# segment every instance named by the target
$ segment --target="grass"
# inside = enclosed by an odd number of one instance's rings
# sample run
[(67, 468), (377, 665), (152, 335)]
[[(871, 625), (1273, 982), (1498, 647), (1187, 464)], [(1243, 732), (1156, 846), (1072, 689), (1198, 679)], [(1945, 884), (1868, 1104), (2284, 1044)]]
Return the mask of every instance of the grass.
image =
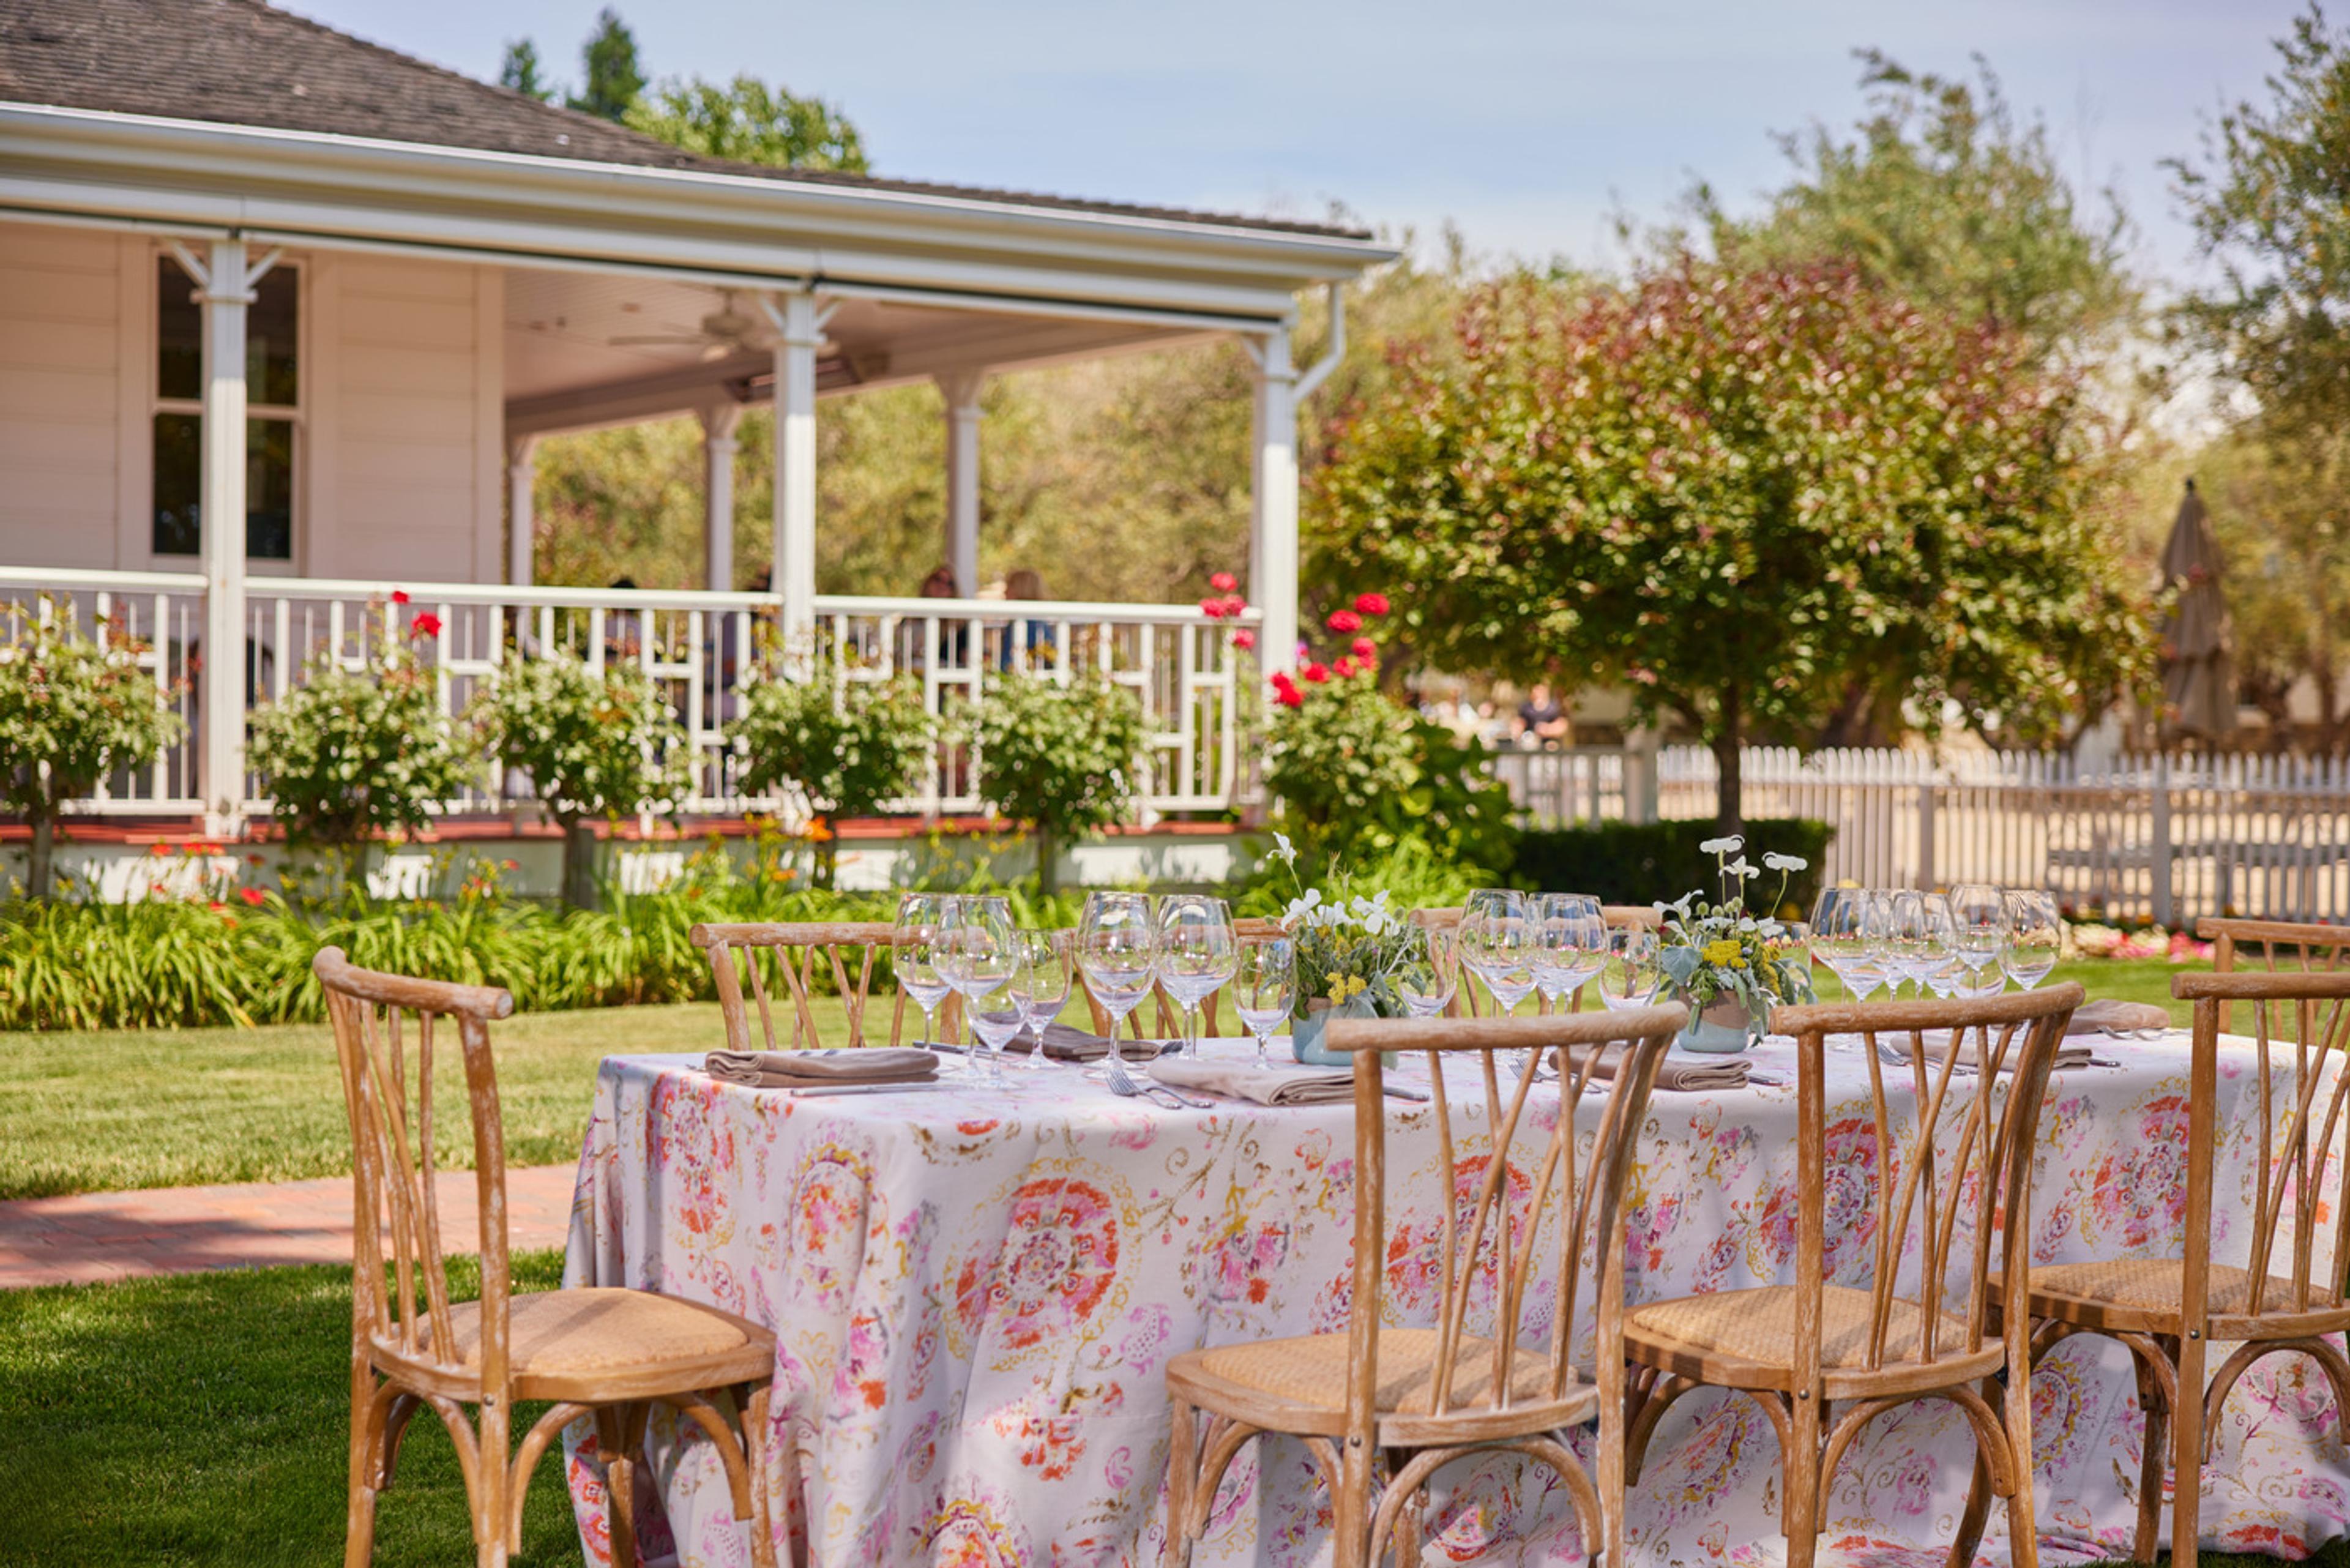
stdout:
[[(2092, 999), (2108, 999), (2153, 1003), (2168, 1008), (2174, 1023), (2183, 1028), (2191, 1021), (2192, 1004), (2173, 1000), (2170, 990), (2172, 976), (2187, 969), (2206, 967), (2199, 965), (2177, 965), (2163, 960), (2106, 961), (2096, 960), (2059, 965), (2045, 983), (2078, 981)], [(1816, 971), (1823, 1000), (1835, 1000), (1844, 994), (1837, 981), (1823, 966)]]
[[(0, 1558), (19, 1568), (237, 1563), (239, 1568), (302, 1568), (340, 1561), (345, 1514), (350, 1302), (348, 1268), (326, 1266), (207, 1274), (99, 1286), (0, 1292)], [(411, 1427), (395, 1488), (381, 1501), (376, 1563), (419, 1567), (473, 1561), (462, 1480), (448, 1435), (426, 1411)], [(540, 1463), (529, 1490), (522, 1561), (552, 1564), (580, 1560), (557, 1450)], [(559, 1282), (561, 1256), (551, 1251), (515, 1258), (517, 1288), (549, 1289)], [(473, 1271), (452, 1264), (452, 1288), (478, 1289)], [(517, 1431), (544, 1407), (520, 1407)]]

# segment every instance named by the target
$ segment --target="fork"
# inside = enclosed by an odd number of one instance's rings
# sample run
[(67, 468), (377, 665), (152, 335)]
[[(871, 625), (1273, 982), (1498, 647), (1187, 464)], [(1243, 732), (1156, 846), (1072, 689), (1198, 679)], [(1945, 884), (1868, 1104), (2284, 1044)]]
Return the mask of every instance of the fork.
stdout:
[[(1881, 1041), (1876, 1045), (1879, 1060), (1888, 1065), (1908, 1067), (1912, 1065), (1913, 1058), (1907, 1053), (1889, 1044)], [(1980, 1075), (1980, 1068), (1964, 1061), (1952, 1064), (1953, 1075), (1963, 1076)], [(1929, 1069), (1937, 1064), (1929, 1061)]]
[(1202, 1109), (1212, 1108), (1206, 1102), (1191, 1100), (1165, 1085), (1138, 1080), (1128, 1072), (1118, 1049), (1114, 1044), (1111, 1052), (1105, 1059), (1107, 1083), (1114, 1094), (1127, 1097), (1141, 1097), (1149, 1103), (1167, 1108), (1183, 1108)]

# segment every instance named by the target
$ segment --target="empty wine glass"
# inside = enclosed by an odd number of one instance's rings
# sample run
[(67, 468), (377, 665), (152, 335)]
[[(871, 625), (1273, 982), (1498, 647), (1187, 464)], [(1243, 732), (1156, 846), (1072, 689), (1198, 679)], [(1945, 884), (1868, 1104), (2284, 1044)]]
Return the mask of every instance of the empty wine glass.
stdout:
[(1964, 967), (1956, 936), (1955, 925), (1947, 897), (1938, 893), (1923, 894), (1926, 939), (1918, 978), (1938, 998), (1949, 999), (1962, 976)]
[(1967, 971), (1956, 989), (1970, 998), (1993, 994), (2005, 984), (2002, 975), (1998, 985), (1987, 989), (1981, 984), (1985, 971), (1999, 976), (2009, 929), (2004, 896), (2000, 889), (1988, 884), (1970, 883), (1954, 888), (1949, 898), (1959, 961)]
[(1455, 933), (1417, 926), (1407, 932), (1390, 976), (1391, 987), (1409, 1015), (1418, 1018), (1440, 1016), (1451, 1005), (1458, 988), (1459, 963)]
[(1024, 1025), (1035, 1043), (1024, 1060), (1026, 1068), (1039, 1071), (1045, 1069), (1045, 1030), (1056, 1020), (1071, 991), (1071, 934), (1064, 931), (1028, 930), (1018, 933), (1024, 958), (1032, 971), (1028, 1013)]
[(2036, 988), (2055, 966), (2061, 955), (2063, 933), (2061, 918), (2054, 896), (2044, 891), (2018, 891), (2007, 894), (2008, 941), (2002, 962), (2007, 976), (2026, 991)]
[(1156, 959), (1156, 930), (1148, 894), (1097, 891), (1089, 895), (1081, 918), (1076, 944), (1076, 962), (1093, 997), (1109, 1017), (1109, 1062), (1122, 1064), (1118, 1036), (1123, 1023), (1151, 990)]
[(1933, 929), (1924, 895), (1917, 890), (1894, 891), (1889, 898), (1887, 933), (1887, 967), (1893, 994), (1898, 994), (1901, 981), (1911, 981), (1918, 995), (1924, 995), (1924, 976), (1933, 962), (1930, 950)]
[(1463, 962), (1485, 985), (1502, 1016), (1506, 1016), (1536, 988), (1534, 970), (1534, 939), (1523, 895), (1512, 890), (1482, 890), (1471, 894), (1459, 929), (1459, 950)]
[(914, 1000), (923, 1017), (922, 1045), (934, 1050), (939, 1043), (933, 1027), (936, 1010), (953, 989), (940, 971), (938, 940), (943, 919), (958, 902), (954, 896), (909, 892), (901, 897), (891, 935), (893, 972), (901, 993)]
[(1608, 932), (1608, 951), (1596, 977), (1597, 996), (1605, 1009), (1617, 1011), (1648, 1006), (1666, 985), (1666, 976), (1661, 965), (1661, 938), (1658, 932), (1637, 927)]
[(1867, 889), (1830, 888), (1821, 893), (1811, 925), (1811, 952), (1833, 971), (1854, 1000), (1865, 1001), (1889, 978), (1886, 950), (1886, 912), (1879, 899)]
[(1554, 1011), (1600, 970), (1608, 953), (1607, 929), (1597, 898), (1587, 895), (1545, 893), (1534, 896), (1528, 906), (1534, 940), (1532, 959), (1535, 982)]
[(1258, 1068), (1269, 1067), (1268, 1043), (1274, 1030), (1290, 1015), (1295, 995), (1295, 947), (1290, 938), (1254, 939), (1240, 945), (1232, 982), (1235, 1007), (1241, 1020), (1256, 1040)]
[(1229, 909), (1222, 898), (1203, 895), (1175, 895), (1161, 898), (1158, 913), (1157, 977), (1182, 1011), (1184, 1056), (1197, 1058), (1199, 1044), (1199, 1018), (1201, 1004), (1232, 978), (1237, 961), (1237, 949)]
[(977, 899), (962, 902), (944, 920), (938, 943), (941, 973), (965, 1000), (975, 1045), (973, 1058), (990, 1086), (1003, 1085), (1000, 1052), (1026, 1023), (1030, 984), (1022, 977), (1027, 969), (1022, 946), (1004, 917)]

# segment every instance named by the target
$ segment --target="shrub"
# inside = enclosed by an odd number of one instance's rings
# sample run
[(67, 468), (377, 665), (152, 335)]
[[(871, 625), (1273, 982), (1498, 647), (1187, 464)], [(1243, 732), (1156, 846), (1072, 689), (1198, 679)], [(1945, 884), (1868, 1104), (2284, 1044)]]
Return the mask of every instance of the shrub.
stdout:
[(1055, 858), (1061, 846), (1126, 817), (1137, 791), (1136, 769), (1147, 738), (1139, 705), (1130, 693), (1097, 676), (1078, 678), (1063, 687), (1043, 677), (1011, 674), (991, 680), (976, 726), (980, 794), (998, 815), (1029, 827), (1035, 835), (1040, 888), (1048, 898), (1057, 889)]
[(25, 815), (32, 830), (28, 884), (34, 898), (47, 900), (53, 891), (52, 859), (56, 822), (65, 803), (88, 794), (114, 771), (144, 765), (180, 736), (184, 725), (169, 706), (169, 695), (139, 661), (143, 648), (101, 619), (97, 639), (78, 634), (73, 604), (43, 601), (41, 616), (16, 618), (19, 629), (14, 639), (0, 643), (0, 800)]
[(460, 733), (442, 714), (435, 674), (416, 653), (415, 642), (438, 634), (437, 621), (421, 614), (411, 619), (404, 637), (397, 633), (388, 606), (372, 605), (364, 667), (350, 670), (328, 652), (313, 661), (301, 685), (254, 712), (250, 760), (272, 796), (274, 815), (293, 843), (327, 846), (358, 859), (344, 866), (345, 875), (364, 867), (365, 845), (374, 836), (416, 832), (471, 782), (476, 761), (470, 737)]
[(682, 734), (664, 697), (639, 665), (617, 660), (598, 673), (580, 661), (559, 658), (527, 659), (515, 655), (476, 701), (473, 712), (486, 752), (496, 764), (527, 774), (539, 798), (564, 831), (563, 898), (576, 909), (594, 903), (595, 843), (591, 823), (649, 812), (672, 812), (690, 790), (690, 771)]
[(763, 665), (747, 671), (739, 691), (744, 711), (726, 727), (729, 742), (747, 762), (742, 782), (747, 792), (763, 793), (788, 784), (805, 794), (817, 826), (816, 881), (824, 889), (834, 886), (837, 818), (870, 815), (885, 803), (910, 792), (935, 742), (935, 729), (916, 682), (904, 675), (882, 681), (847, 679), (838, 667), (827, 661), (816, 667), (813, 680), (793, 680)]
[[(1712, 890), (1718, 880), (1713, 858), (1699, 847), (1718, 832), (1712, 819), (1642, 823), (1606, 822), (1576, 828), (1524, 832), (1519, 838), (1511, 881), (1528, 889), (1570, 890), (1593, 894), (1605, 902), (1642, 905), (1675, 899), (1691, 890)], [(1822, 869), (1834, 831), (1826, 823), (1809, 819), (1749, 820), (1742, 827), (1747, 846), (1757, 859), (1766, 849), (1805, 858), (1809, 867), (1793, 877), (1778, 914), (1794, 906), (1794, 919), (1808, 919), (1821, 888)]]

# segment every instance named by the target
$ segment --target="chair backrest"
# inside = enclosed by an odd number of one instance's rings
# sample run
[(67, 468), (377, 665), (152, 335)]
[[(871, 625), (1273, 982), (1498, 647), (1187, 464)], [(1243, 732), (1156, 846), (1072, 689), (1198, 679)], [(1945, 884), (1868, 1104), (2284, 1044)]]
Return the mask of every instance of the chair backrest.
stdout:
[[(2350, 1261), (2350, 1163), (2339, 1158), (2350, 1072), (2350, 971), (2335, 972), (2186, 973), (2173, 977), (2174, 996), (2195, 1002), (2188, 1133), (2184, 1304), (2187, 1324), (2198, 1328), (2207, 1321), (2219, 1144), (2249, 1148), (2248, 1120), (2257, 1126), (2253, 1203), (2244, 1265), (2252, 1275), (2247, 1300), (2225, 1316), (2253, 1317), (2333, 1312), (2331, 1323), (2305, 1323), (2299, 1332), (2313, 1336), (2350, 1327), (2340, 1288), (2345, 1261)], [(2256, 1059), (2255, 1101), (2228, 1125), (2218, 1122), (2219, 1053), (2224, 1011), (2230, 1002), (2245, 1002)], [(2330, 1255), (2317, 1254), (2320, 1219), (2328, 1221)], [(2239, 1198), (2231, 1192), (2224, 1207), (2235, 1213)], [(2240, 1226), (2230, 1225), (2230, 1253)]]
[[(2012, 1349), (2028, 1330), (2024, 1294), (2030, 1258), (2029, 1194), (2033, 1140), (2054, 1053), (2085, 992), (2074, 982), (1982, 999), (1822, 1004), (1777, 1009), (1772, 1027), (1798, 1044), (1797, 1322), (1814, 1326), (1796, 1334), (1796, 1388), (1818, 1389), (1822, 1357), (1822, 1301), (1826, 1284), (1867, 1290), (1872, 1300), (1861, 1370), (1921, 1366), (1980, 1351), (1987, 1335), (1988, 1278), (2004, 1275), (2004, 1319)], [(1848, 1099), (1831, 1106), (1825, 1081), (1825, 1041), (1831, 1033), (1861, 1035), (1868, 1084), (1866, 1119), (1853, 1117)], [(1893, 1332), (1900, 1280), (1914, 1246), (1920, 1329), (1913, 1341)], [(1897, 1110), (1887, 1075), (1904, 1075), (1913, 1103)], [(1908, 1054), (1908, 1068), (1888, 1065), (1880, 1049), (1892, 1044)], [(1962, 1245), (1966, 1264), (1956, 1293), (1950, 1283)], [(1943, 1322), (1945, 1313), (1960, 1321), (1954, 1343)], [(2003, 1077), (2007, 1086), (2003, 1107), (1991, 1087)]]
[(470, 1111), (477, 1208), (474, 1227), (482, 1273), (479, 1381), (485, 1393), (507, 1386), (509, 1275), (501, 1106), (486, 1024), (512, 1014), (513, 1000), (504, 990), (421, 980), (353, 968), (340, 948), (321, 949), (314, 961), (334, 1032), (352, 1139), (354, 1182), (354, 1351), (361, 1355), (369, 1346), (470, 1379), (456, 1348), (437, 1198), (434, 1087), (437, 1051), (449, 1035), (440, 1020), (454, 1024)]
[[(708, 954), (730, 1050), (819, 1049), (823, 1045), (811, 1002), (828, 981), (847, 1014), (847, 1047), (868, 1044), (865, 1024), (871, 983), (879, 956), (892, 947), (894, 927), (888, 921), (696, 923), (690, 939)], [(778, 1043), (767, 974), (772, 970), (793, 1003), (789, 1040)], [(902, 991), (892, 1012), (889, 1044), (899, 1043), (907, 1010)], [(761, 1033), (756, 1042), (751, 1034), (744, 996), (746, 988), (755, 1004)]]
[[(2250, 971), (2255, 962), (2264, 972), (2331, 972), (2350, 967), (2350, 925), (2273, 921), (2227, 918), (2205, 918), (2197, 923), (2198, 935), (2213, 944), (2213, 970), (2223, 974), (2239, 971), (2241, 955), (2254, 961), (2240, 966)], [(2230, 1010), (2223, 999), (2219, 1011), (2219, 1029), (2222, 1033), (2230, 1030)]]
[[(1629, 1159), (1659, 1062), (1689, 1015), (1682, 1005), (1608, 1013), (1503, 1019), (1330, 1019), (1323, 1040), (1329, 1050), (1355, 1053), (1355, 1266), (1349, 1315), (1348, 1433), (1371, 1442), (1388, 1275), (1400, 1255), (1408, 1273), (1434, 1282), (1437, 1367), (1423, 1416), (1469, 1426), (1517, 1404), (1512, 1376), (1534, 1285), (1555, 1281), (1544, 1382), (1536, 1400), (1560, 1400), (1577, 1377), (1571, 1356), (1578, 1285), (1586, 1257), (1599, 1274), (1596, 1302), (1599, 1387), (1620, 1407), (1622, 1360), (1603, 1348), (1620, 1344), (1623, 1251), (1621, 1202)], [(1419, 1216), (1389, 1230), (1384, 1052), (1423, 1054), (1439, 1147), (1437, 1217)], [(1498, 1053), (1532, 1050), (1560, 1069), (1558, 1108), (1536, 1147), (1518, 1147), (1518, 1132), (1543, 1127), (1527, 1110), (1535, 1075), (1495, 1060)], [(1603, 1051), (1614, 1053), (1614, 1086), (1604, 1096), (1597, 1135), (1578, 1171), (1575, 1114)], [(1491, 1323), (1465, 1388), (1458, 1376), (1474, 1316)], [(1443, 1070), (1448, 1062), (1474, 1073), (1475, 1091), (1457, 1096)]]

